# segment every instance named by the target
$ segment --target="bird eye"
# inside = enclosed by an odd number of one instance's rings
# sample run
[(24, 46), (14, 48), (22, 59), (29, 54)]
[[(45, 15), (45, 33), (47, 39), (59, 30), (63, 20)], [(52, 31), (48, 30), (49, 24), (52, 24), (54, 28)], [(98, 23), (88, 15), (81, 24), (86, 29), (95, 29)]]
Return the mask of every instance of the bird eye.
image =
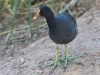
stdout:
[(41, 13), (44, 13), (44, 11), (41, 11)]

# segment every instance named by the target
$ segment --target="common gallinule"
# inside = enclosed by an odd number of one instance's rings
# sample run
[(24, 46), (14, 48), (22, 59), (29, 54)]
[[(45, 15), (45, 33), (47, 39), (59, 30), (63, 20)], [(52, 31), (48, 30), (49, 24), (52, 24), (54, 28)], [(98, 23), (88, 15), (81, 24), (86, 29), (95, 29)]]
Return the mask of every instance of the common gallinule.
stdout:
[[(55, 68), (57, 65), (58, 65), (63, 68), (65, 68), (67, 66), (68, 62), (73, 62), (79, 64), (80, 64), (79, 62), (75, 62), (74, 59), (79, 57), (81, 56), (69, 57), (68, 52), (67, 44), (73, 40), (74, 40), (78, 33), (77, 25), (75, 20), (74, 17), (73, 18), (70, 14), (64, 13), (59, 14), (55, 16), (54, 15), (51, 9), (47, 6), (41, 6), (38, 11), (36, 15), (34, 16), (33, 20), (34, 20), (40, 16), (41, 16), (45, 17), (48, 25), (49, 30), (48, 33), (52, 41), (56, 43), (56, 59), (53, 63), (46, 65), (49, 66), (53, 65), (53, 66), (50, 72), (52, 72)], [(65, 58), (61, 59), (61, 60), (58, 58), (58, 51), (59, 49), (58, 44), (65, 44)], [(64, 61), (66, 63), (62, 65), (61, 62), (61, 61)]]

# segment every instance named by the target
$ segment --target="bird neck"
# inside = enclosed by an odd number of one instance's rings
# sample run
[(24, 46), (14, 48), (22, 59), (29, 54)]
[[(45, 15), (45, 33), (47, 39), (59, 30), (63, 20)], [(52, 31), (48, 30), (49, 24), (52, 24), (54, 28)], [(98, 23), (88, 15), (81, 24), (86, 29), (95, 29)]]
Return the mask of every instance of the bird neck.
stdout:
[(52, 16), (46, 17), (46, 19), (49, 29), (49, 30), (53, 31), (51, 30), (55, 30), (56, 26), (56, 21), (54, 15), (50, 15)]

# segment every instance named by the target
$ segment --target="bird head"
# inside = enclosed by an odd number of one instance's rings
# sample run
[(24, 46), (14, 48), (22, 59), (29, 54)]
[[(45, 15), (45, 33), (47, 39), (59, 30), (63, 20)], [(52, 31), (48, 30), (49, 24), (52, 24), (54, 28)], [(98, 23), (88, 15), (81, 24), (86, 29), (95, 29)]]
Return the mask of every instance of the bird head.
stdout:
[(47, 6), (41, 6), (36, 14), (33, 19), (34, 20), (38, 18), (40, 16), (46, 17), (45, 18), (53, 15), (53, 13), (49, 7)]

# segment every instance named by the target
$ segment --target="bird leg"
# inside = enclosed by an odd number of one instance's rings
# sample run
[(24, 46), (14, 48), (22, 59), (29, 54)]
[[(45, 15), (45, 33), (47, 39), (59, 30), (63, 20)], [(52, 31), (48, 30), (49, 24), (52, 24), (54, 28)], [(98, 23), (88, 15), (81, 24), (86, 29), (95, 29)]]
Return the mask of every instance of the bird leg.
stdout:
[(56, 46), (56, 60), (53, 62), (49, 64), (46, 64), (45, 67), (50, 66), (52, 66), (53, 64), (52, 70), (51, 68), (50, 73), (54, 71), (53, 70), (57, 67), (58, 64), (61, 68), (64, 68), (62, 64), (59, 62), (63, 59), (59, 59), (58, 52), (59, 48), (57, 43)]
[[(84, 65), (82, 63), (74, 61), (74, 59), (84, 56), (86, 54), (80, 55), (79, 55), (72, 57), (69, 56), (68, 51), (67, 45), (65, 45), (65, 54), (66, 52), (65, 56), (65, 63), (64, 67), (65, 69), (69, 61), (70, 62), (74, 62), (73, 63)], [(67, 60), (68, 61), (67, 64), (66, 62)]]

